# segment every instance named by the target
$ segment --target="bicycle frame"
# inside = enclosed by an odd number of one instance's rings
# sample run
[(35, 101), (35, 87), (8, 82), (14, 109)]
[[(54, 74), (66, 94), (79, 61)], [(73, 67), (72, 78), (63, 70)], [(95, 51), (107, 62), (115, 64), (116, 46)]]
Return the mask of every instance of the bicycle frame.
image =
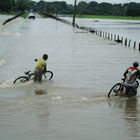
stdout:
[(32, 77), (34, 73), (31, 73), (31, 71), (26, 71), (28, 72), (24, 72), (26, 76), (28, 79), (29, 80), (31, 80), (31, 75)]
[(136, 81), (136, 86), (134, 87), (135, 86), (130, 86), (130, 87), (126, 85), (125, 80), (123, 77), (122, 82), (118, 83), (115, 84), (110, 90), (108, 94), (108, 98), (112, 95), (114, 94), (114, 96), (135, 96), (137, 93), (137, 88), (139, 87), (139, 83), (140, 82)]
[[(20, 82), (20, 83), (24, 83), (25, 82), (33, 79), (33, 75), (35, 74), (32, 72), (31, 71), (24, 72), (25, 75), (24, 76), (21, 76), (17, 78), (13, 82), (15, 84), (15, 83)], [(45, 78), (48, 78), (48, 80), (51, 80), (53, 78), (53, 72), (52, 71), (49, 71), (48, 70), (44, 72), (43, 74)], [(49, 76), (46, 76), (47, 73), (50, 74)], [(48, 77), (49, 77), (49, 78)]]

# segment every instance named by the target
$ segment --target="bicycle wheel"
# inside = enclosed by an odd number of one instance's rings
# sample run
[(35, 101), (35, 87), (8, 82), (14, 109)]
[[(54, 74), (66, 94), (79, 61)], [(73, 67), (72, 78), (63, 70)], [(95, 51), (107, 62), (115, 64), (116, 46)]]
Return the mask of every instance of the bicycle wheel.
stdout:
[(31, 73), (30, 76), (30, 78), (28, 79), (33, 80), (34, 76), (34, 73)]
[(51, 71), (46, 71), (45, 73), (45, 77), (49, 80), (51, 80), (53, 77), (53, 72)]
[(122, 88), (121, 83), (118, 83), (114, 85), (110, 90), (108, 94), (108, 98), (111, 96), (117, 96), (120, 91), (121, 91), (121, 86)]
[(22, 76), (18, 77), (17, 79), (15, 79), (13, 83), (15, 84), (16, 83), (24, 83), (29, 80), (28, 79), (26, 76)]

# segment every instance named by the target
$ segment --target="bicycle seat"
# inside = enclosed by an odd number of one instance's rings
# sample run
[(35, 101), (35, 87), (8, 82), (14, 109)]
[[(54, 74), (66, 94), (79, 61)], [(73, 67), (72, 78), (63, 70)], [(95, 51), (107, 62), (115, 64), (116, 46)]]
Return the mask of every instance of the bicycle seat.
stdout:
[(26, 74), (24, 75), (30, 75), (28, 74), (32, 71), (28, 71), (24, 73)]

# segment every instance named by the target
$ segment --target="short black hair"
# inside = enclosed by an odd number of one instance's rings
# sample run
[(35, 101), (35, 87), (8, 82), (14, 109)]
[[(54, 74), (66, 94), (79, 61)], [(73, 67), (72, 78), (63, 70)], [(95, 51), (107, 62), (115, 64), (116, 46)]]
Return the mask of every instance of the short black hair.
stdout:
[(135, 67), (138, 67), (139, 65), (139, 63), (137, 61), (133, 63), (134, 68)]
[(48, 55), (46, 54), (44, 54), (43, 57), (44, 60), (47, 60), (48, 59)]

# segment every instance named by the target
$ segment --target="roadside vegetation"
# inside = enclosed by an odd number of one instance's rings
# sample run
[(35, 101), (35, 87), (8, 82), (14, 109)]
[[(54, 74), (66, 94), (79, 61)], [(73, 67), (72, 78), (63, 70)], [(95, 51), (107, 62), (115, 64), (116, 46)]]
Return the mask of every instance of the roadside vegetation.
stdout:
[(26, 17), (30, 14), (27, 12), (25, 12), (25, 13), (21, 15), (21, 17), (26, 18), (28, 18)]
[[(95, 1), (86, 2), (86, 0), (84, 0), (77, 3), (76, 8), (76, 13), (77, 17), (82, 18), (97, 18), (116, 19), (121, 19), (136, 20), (140, 20), (140, 3), (133, 2), (121, 4), (113, 4), (105, 2), (99, 3)], [(74, 7), (73, 5), (69, 4), (68, 5), (66, 1), (59, 1), (55, 0), (50, 2), (41, 0), (38, 2), (37, 2), (33, 0), (0, 0), (0, 13), (7, 14), (12, 14), (14, 15), (20, 12), (26, 11), (30, 11), (31, 9), (36, 12), (39, 13), (45, 14), (45, 13), (58, 15), (60, 14), (72, 16)]]

